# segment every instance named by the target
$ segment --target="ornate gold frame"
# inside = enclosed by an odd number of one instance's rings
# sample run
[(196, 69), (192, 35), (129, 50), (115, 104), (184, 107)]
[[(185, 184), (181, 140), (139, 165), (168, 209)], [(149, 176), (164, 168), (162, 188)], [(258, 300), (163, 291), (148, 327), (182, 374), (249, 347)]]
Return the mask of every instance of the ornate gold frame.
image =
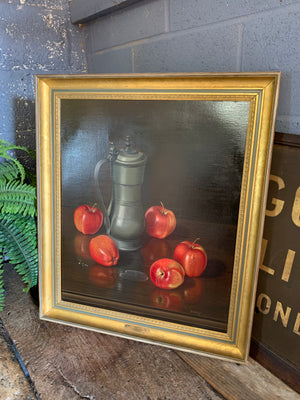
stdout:
[[(40, 317), (45, 320), (63, 323), (123, 337), (240, 362), (246, 362), (248, 356), (252, 322), (252, 318), (263, 224), (267, 185), (273, 140), (274, 123), (278, 97), (280, 72), (265, 73), (198, 74), (70, 75), (40, 75), (36, 77), (38, 206), (39, 251)], [(241, 195), (229, 312), (228, 328), (226, 333), (189, 326), (146, 317), (68, 302), (61, 299), (61, 242), (60, 119), (60, 100), (71, 99), (148, 99), (155, 100), (168, 99), (219, 100), (250, 101), (250, 108)]]

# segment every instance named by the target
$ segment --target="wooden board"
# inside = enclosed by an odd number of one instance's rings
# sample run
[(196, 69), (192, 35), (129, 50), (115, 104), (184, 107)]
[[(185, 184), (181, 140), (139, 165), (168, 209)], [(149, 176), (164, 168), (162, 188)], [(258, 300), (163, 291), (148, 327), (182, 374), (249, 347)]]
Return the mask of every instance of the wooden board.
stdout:
[(249, 365), (237, 366), (236, 364), (203, 357), (147, 344), (49, 322), (40, 321), (38, 317), (38, 308), (34, 305), (30, 296), (22, 292), (22, 284), (10, 267), (5, 273), (5, 281), (8, 282), (6, 304), (5, 308), (1, 316), (7, 329), (11, 335), (42, 400), (105, 399), (156, 400), (160, 399), (189, 400), (205, 399), (210, 400), (232, 399), (255, 400), (274, 400), (278, 399), (293, 400), (300, 399), (297, 394), (257, 363), (251, 360)]
[(195, 354), (178, 353), (182, 359), (190, 365), (203, 377), (204, 377), (211, 386), (219, 391), (226, 399), (235, 400), (256, 400), (260, 399), (285, 400), (299, 399), (300, 396), (291, 390), (286, 391), (287, 387), (283, 385), (270, 373), (251, 358), (247, 366), (220, 361), (209, 358), (201, 358)]

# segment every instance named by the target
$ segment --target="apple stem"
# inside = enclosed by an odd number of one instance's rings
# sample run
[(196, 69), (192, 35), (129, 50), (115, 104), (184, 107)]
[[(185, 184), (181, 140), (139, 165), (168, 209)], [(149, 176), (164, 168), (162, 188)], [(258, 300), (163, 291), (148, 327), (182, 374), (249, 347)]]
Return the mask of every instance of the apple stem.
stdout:
[(161, 213), (165, 215), (167, 214), (166, 210), (162, 201), (160, 201), (161, 207), (164, 209), (160, 211), (162, 212)]
[(193, 242), (191, 246), (191, 248), (194, 248), (194, 246), (199, 239), (200, 241), (200, 238), (196, 238)]
[(158, 273), (159, 277), (162, 278), (164, 277), (165, 273), (161, 270), (159, 270)]
[(92, 207), (93, 208), (95, 208), (97, 206), (97, 202), (93, 204)]

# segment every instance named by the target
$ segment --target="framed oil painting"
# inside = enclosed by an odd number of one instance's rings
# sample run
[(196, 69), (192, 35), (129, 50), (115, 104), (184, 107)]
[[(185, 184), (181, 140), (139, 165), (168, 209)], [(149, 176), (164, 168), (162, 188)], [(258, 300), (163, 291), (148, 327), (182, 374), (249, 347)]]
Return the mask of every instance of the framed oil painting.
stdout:
[(40, 318), (169, 347), (244, 363), (248, 355), (265, 204), (279, 86), (280, 72), (265, 73), (202, 74), (62, 75), (41, 75), (36, 77), (37, 121)]

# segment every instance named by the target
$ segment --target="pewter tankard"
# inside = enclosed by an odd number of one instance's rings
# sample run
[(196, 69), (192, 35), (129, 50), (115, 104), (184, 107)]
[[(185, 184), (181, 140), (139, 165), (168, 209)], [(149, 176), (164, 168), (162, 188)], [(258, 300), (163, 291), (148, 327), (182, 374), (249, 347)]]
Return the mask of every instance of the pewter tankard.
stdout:
[[(144, 212), (141, 199), (141, 191), (144, 178), (144, 173), (147, 160), (147, 156), (142, 152), (135, 149), (130, 136), (126, 136), (126, 146), (118, 151), (115, 147), (113, 143), (110, 143), (109, 153), (106, 159), (101, 160), (97, 163), (94, 171), (94, 175), (101, 208), (104, 216), (104, 224), (106, 229), (106, 233), (113, 239), (120, 250), (130, 251), (135, 250), (141, 247), (141, 236), (144, 230)], [(106, 161), (110, 161), (112, 184), (112, 197), (107, 211), (104, 204), (101, 188), (100, 177), (101, 167)]]

